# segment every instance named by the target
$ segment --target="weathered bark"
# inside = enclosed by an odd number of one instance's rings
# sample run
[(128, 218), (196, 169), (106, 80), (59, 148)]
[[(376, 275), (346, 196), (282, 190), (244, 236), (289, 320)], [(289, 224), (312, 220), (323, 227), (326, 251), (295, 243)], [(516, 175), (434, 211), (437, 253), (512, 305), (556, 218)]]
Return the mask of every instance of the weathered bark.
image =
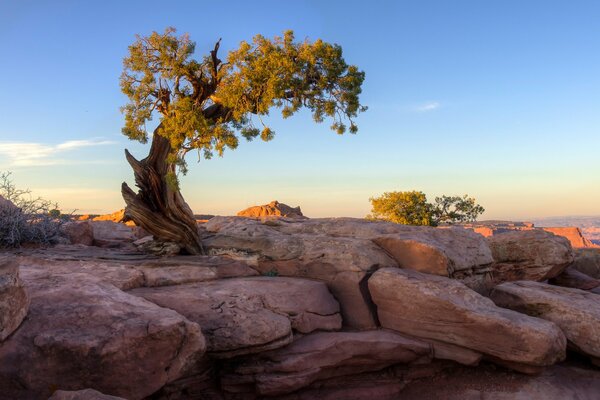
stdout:
[(167, 162), (167, 157), (172, 150), (169, 140), (157, 133), (160, 126), (154, 132), (149, 156), (139, 162), (125, 149), (126, 158), (134, 171), (136, 185), (139, 189), (137, 195), (124, 181), (122, 185), (122, 194), (126, 204), (125, 214), (140, 226), (153, 235), (155, 239), (179, 244), (189, 254), (200, 254), (204, 253), (193, 213), (178, 190), (167, 183), (167, 175), (175, 172), (176, 166)]

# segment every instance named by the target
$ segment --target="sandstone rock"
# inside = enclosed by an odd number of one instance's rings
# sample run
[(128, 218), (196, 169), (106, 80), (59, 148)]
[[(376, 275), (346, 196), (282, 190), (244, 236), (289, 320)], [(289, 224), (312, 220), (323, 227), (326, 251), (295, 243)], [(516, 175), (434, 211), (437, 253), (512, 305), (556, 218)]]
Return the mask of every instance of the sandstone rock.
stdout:
[(559, 275), (551, 279), (549, 283), (559, 286), (568, 287), (584, 290), (592, 290), (600, 286), (600, 280), (591, 277), (571, 267), (568, 267)]
[(292, 338), (292, 329), (302, 333), (307, 333), (316, 330), (335, 330), (341, 328), (341, 318), (339, 314), (339, 305), (322, 282), (291, 278), (267, 277), (254, 277), (250, 278), (236, 278), (200, 283), (152, 288), (140, 288), (128, 292), (142, 297), (164, 307), (175, 310), (201, 326), (208, 343), (208, 350), (213, 357), (224, 358), (276, 348), (289, 343)]
[(19, 268), (15, 258), (8, 256), (0, 256), (0, 343), (18, 328), (27, 314), (29, 306), (29, 298), (21, 280), (19, 276)]
[(600, 372), (567, 365), (555, 365), (547, 369), (537, 376), (528, 376), (488, 367), (470, 368), (461, 367), (448, 369), (434, 377), (409, 382), (396, 399), (409, 400), (555, 400), (575, 399), (580, 400), (596, 400), (600, 391)]
[(540, 229), (545, 231), (550, 232), (556, 235), (564, 237), (570, 242), (573, 248), (581, 248), (596, 247), (591, 241), (584, 237), (580, 228), (576, 227), (541, 227)]
[(272, 201), (271, 203), (264, 205), (260, 206), (256, 206), (250, 207), (237, 213), (237, 216), (256, 218), (271, 216), (285, 217), (292, 218), (305, 218), (302, 213), (299, 206), (294, 208), (282, 203), (280, 203), (277, 201)]
[(486, 291), (491, 284), (490, 267), (493, 261), (490, 249), (485, 239), (469, 230), (458, 227), (437, 228), (420, 226), (410, 226), (378, 221), (378, 222), (352, 218), (310, 219), (300, 223), (282, 223), (279, 229), (283, 232), (291, 234), (319, 234), (340, 237), (359, 238), (371, 240), (387, 252), (401, 267), (458, 279), (477, 291)]
[(319, 380), (369, 371), (377, 371), (393, 364), (429, 361), (432, 355), (430, 346), (420, 341), (407, 338), (390, 331), (379, 330), (360, 332), (319, 332), (302, 337), (286, 347), (232, 362), (229, 373), (222, 377), (221, 384), (225, 391), (238, 392), (249, 385), (253, 385), (257, 394), (265, 396), (275, 396), (295, 391)]
[(60, 228), (61, 234), (65, 236), (72, 244), (81, 244), (89, 246), (93, 245), (94, 241), (94, 234), (93, 230), (92, 225), (89, 221), (74, 221), (63, 224)]
[(528, 365), (539, 366), (551, 365), (565, 358), (566, 340), (559, 328), (552, 323), (515, 312), (496, 307), (492, 301), (476, 293), (457, 281), (445, 278), (409, 270), (388, 268), (377, 271), (369, 280), (369, 287), (373, 300), (377, 306), (379, 319), (383, 327), (391, 329), (417, 337), (427, 338), (464, 347), (501, 360)]
[(129, 221), (125, 214), (125, 209), (122, 209), (110, 214), (101, 215), (93, 218), (92, 220), (95, 221), (110, 221), (118, 223), (125, 222)]
[(205, 349), (205, 342), (198, 325), (189, 321), (174, 311), (162, 308), (145, 300), (128, 294), (87, 274), (76, 274), (50, 276), (32, 273), (25, 279), (31, 298), (31, 305), (28, 317), (13, 335), (0, 344), (0, 393), (7, 398), (22, 399), (48, 398), (57, 384), (66, 391), (92, 387), (105, 393), (133, 400), (145, 398), (166, 384), (183, 376), (198, 362)]
[(201, 282), (229, 278), (257, 276), (258, 272), (243, 262), (226, 257), (216, 256), (177, 256), (168, 258), (154, 259), (150, 259), (139, 263), (135, 266), (136, 270), (142, 273), (144, 282), (142, 286), (151, 287), (177, 285), (188, 283)]
[(250, 276), (257, 276), (258, 272), (242, 262), (225, 257), (209, 256), (177, 256), (165, 258), (158, 258), (142, 254), (135, 254), (124, 252), (119, 249), (107, 249), (83, 246), (81, 247), (69, 246), (71, 252), (65, 252), (63, 246), (58, 246), (42, 251), (35, 251), (20, 257), (21, 273), (25, 275), (34, 274), (38, 276), (42, 274), (49, 277), (56, 275), (68, 275), (74, 273), (85, 273), (94, 276), (123, 290), (127, 290), (140, 287), (164, 286), (207, 281), (226, 278)]
[(326, 281), (341, 305), (345, 325), (362, 329), (369, 329), (376, 326), (371, 310), (368, 292), (364, 286), (369, 275), (378, 268), (400, 266), (459, 279), (475, 289), (484, 291), (489, 280), (490, 266), (493, 261), (489, 247), (483, 237), (465, 229), (439, 229), (428, 227), (413, 227), (384, 222), (375, 222), (351, 218), (316, 219), (297, 221), (283, 219), (259, 221), (233, 217), (215, 217), (205, 224), (206, 231), (215, 235), (206, 239), (205, 244), (211, 250), (243, 252), (257, 257), (256, 268), (262, 272), (276, 271), (279, 275), (308, 277)]
[(581, 272), (591, 277), (596, 279), (600, 279), (600, 249), (575, 249), (575, 259), (572, 265), (572, 268)]
[(487, 238), (490, 245), (495, 262), (493, 274), (496, 282), (500, 282), (520, 280), (527, 280), (542, 281), (557, 276), (574, 261), (573, 249), (567, 239), (541, 230), (526, 230), (505, 233)]
[(103, 394), (95, 390), (91, 389), (82, 389), (84, 390), (70, 391), (57, 390), (48, 400), (126, 400), (121, 397), (117, 397)]
[(244, 253), (250, 256), (256, 256), (256, 263), (253, 267), (262, 273), (270, 273), (282, 276), (303, 277), (317, 279), (326, 282), (332, 293), (340, 303), (345, 325), (367, 330), (376, 326), (366, 285), (366, 278), (379, 267), (393, 267), (397, 265), (382, 249), (370, 240), (350, 237), (339, 237), (321, 234), (288, 232), (284, 230), (295, 224), (282, 220), (261, 222), (257, 220), (238, 217), (215, 217), (205, 224), (207, 231), (213, 235), (204, 240), (205, 247), (212, 251), (228, 251), (239, 254)]
[(363, 219), (349, 218), (328, 218), (326, 219), (315, 219), (294, 223), (282, 223), (279, 229), (287, 234), (296, 233), (328, 235), (338, 237), (347, 237), (373, 240), (391, 254), (402, 268), (409, 268), (423, 272), (447, 276), (459, 271), (463, 271), (491, 264), (493, 260), (490, 250), (484, 238), (468, 230), (460, 228), (437, 228), (422, 226), (411, 226), (378, 221), (368, 221)]
[(553, 322), (561, 328), (569, 342), (569, 346), (582, 353), (600, 359), (600, 303), (598, 295), (581, 290), (554, 286), (536, 282), (518, 281), (497, 285), (490, 297), (498, 306), (507, 308)]
[(94, 238), (94, 245), (102, 247), (120, 247), (129, 245), (133, 242), (147, 235), (140, 227), (131, 227), (124, 224), (108, 221), (91, 221)]

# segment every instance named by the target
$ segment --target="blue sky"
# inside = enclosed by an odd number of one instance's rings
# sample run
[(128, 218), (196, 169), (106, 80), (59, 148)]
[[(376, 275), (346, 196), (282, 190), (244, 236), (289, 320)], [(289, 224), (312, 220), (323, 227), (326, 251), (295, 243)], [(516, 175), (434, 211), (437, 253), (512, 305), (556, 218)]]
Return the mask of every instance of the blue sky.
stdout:
[(183, 195), (197, 213), (227, 214), (276, 199), (294, 206), (300, 205), (307, 216), (364, 216), (369, 210), (368, 198), (390, 190), (422, 190), (430, 196), (469, 193), (487, 209), (485, 218), (523, 219), (556, 215), (600, 215), (600, 3), (579, 1), (294, 1), (162, 2), (142, 1), (0, 1), (0, 170), (11, 170), (16, 184), (60, 203), (62, 208), (97, 213), (121, 209), (120, 183), (134, 181), (122, 154), (125, 147), (142, 159), (149, 147), (128, 141), (120, 132), (123, 120), (118, 108), (126, 102), (117, 85), (123, 58), (136, 33), (143, 34), (173, 26), (195, 39), (199, 58), (221, 37), (223, 54), (257, 33), (270, 37), (292, 28), (298, 38), (322, 39), (342, 45), (346, 60), (367, 72), (361, 101), (370, 108), (357, 119), (359, 134), (339, 136), (329, 130), (327, 122), (316, 126), (306, 112), (284, 121), (274, 113), (269, 121), (277, 135), (272, 142), (241, 143), (239, 149), (208, 161), (189, 158), (190, 172), (182, 181)]

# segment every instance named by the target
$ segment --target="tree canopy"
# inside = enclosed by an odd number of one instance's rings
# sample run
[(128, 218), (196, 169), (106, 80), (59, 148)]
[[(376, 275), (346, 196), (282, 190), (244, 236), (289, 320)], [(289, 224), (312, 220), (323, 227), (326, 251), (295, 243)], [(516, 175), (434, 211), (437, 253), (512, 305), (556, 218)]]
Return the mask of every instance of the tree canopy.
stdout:
[(235, 149), (241, 136), (249, 140), (259, 137), (266, 141), (273, 139), (274, 131), (261, 119), (274, 107), (279, 109), (285, 119), (304, 107), (310, 110), (315, 121), (322, 122), (326, 117), (332, 121), (331, 128), (339, 134), (358, 131), (353, 117), (367, 108), (358, 103), (365, 74), (355, 66), (347, 64), (342, 56), (342, 49), (339, 45), (327, 43), (321, 40), (296, 42), (292, 31), (286, 31), (283, 36), (269, 39), (257, 34), (251, 43), (243, 41), (236, 50), (230, 51), (224, 63), (218, 56), (220, 39), (208, 55), (199, 60), (193, 58), (196, 45), (187, 34), (176, 36), (174, 28), (167, 28), (163, 34), (155, 32), (148, 36), (137, 36), (137, 40), (129, 47), (129, 54), (124, 60), (124, 69), (120, 82), (122, 91), (130, 101), (121, 109), (125, 116), (124, 134), (131, 139), (145, 142), (149, 139), (145, 124), (158, 114), (160, 123), (157, 133), (168, 139), (172, 150), (167, 162), (179, 165), (185, 173), (185, 154), (191, 150), (198, 150), (200, 156), (210, 158), (215, 152), (221, 156), (226, 148)]
[(372, 205), (371, 214), (367, 215), (367, 219), (384, 220), (405, 225), (418, 225), (437, 226), (444, 223), (451, 224), (475, 221), (485, 210), (481, 205), (477, 204), (475, 199), (466, 195), (462, 196), (446, 196), (436, 197), (434, 203), (428, 203), (425, 193), (417, 191), (393, 192), (386, 192), (381, 196), (369, 199)]

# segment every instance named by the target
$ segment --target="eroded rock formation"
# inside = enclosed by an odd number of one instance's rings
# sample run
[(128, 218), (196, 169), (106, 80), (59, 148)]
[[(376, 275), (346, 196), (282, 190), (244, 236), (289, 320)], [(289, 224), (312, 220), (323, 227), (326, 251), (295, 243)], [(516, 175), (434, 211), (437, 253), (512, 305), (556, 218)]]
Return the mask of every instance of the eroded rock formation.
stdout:
[[(132, 243), (138, 236), (134, 228), (110, 221), (85, 222), (93, 228), (93, 244), (61, 245), (46, 249), (23, 249), (17, 257), (22, 283), (17, 280), (17, 263), (7, 269), (11, 288), (32, 298), (27, 317), (0, 341), (0, 398), (100, 400), (118, 398), (131, 400), (236, 399), (332, 399), (524, 398), (531, 396), (552, 400), (574, 397), (585, 399), (597, 393), (598, 372), (586, 358), (565, 358), (567, 345), (597, 362), (597, 279), (569, 266), (572, 253), (566, 240), (546, 232), (528, 233), (526, 229), (498, 244), (462, 228), (412, 227), (353, 219), (316, 219), (216, 217), (199, 227), (211, 255), (159, 257), (141, 252)], [(546, 283), (520, 281), (496, 286), (491, 300), (485, 296), (495, 285), (494, 276), (512, 279), (550, 280)], [(7, 304), (0, 285), (0, 307), (14, 304), (15, 295)], [(515, 371), (540, 374), (530, 378)], [(479, 382), (467, 380), (478, 375)]]

